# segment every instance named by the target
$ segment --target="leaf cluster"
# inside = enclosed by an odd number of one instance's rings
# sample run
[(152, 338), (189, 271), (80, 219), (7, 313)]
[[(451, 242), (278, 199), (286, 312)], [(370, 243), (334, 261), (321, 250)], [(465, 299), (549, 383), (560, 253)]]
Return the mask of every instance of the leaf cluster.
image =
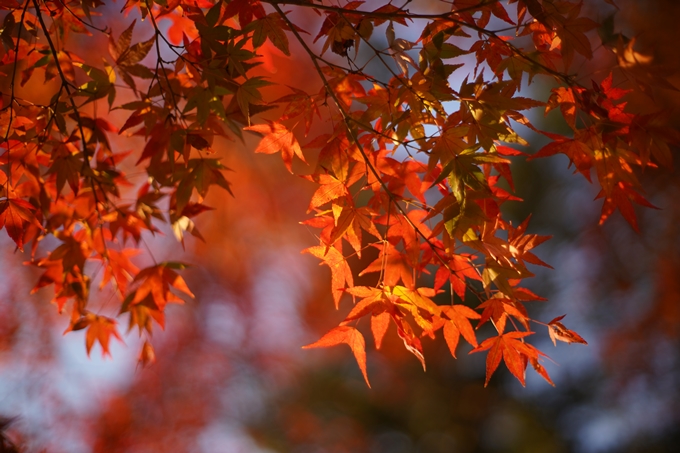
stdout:
[[(3, 86), (0, 119), (0, 224), (19, 249), (31, 246), (30, 264), (43, 270), (35, 289), (52, 286), (57, 310), (70, 312), (70, 330), (86, 329), (86, 350), (98, 342), (107, 355), (111, 336), (120, 339), (115, 318), (96, 311), (90, 301), (89, 262), (103, 270), (100, 287), (110, 286), (118, 296), (120, 313), (147, 338), (139, 358), (144, 365), (155, 360), (150, 338), (154, 321), (163, 328), (165, 307), (194, 295), (178, 272), (186, 265), (165, 261), (139, 270), (134, 258), (145, 238), (167, 223), (183, 246), (186, 233), (202, 239), (193, 218), (214, 208), (203, 203), (214, 188), (231, 193), (227, 167), (215, 153), (218, 140), (244, 138), (244, 130), (262, 137), (254, 152), (280, 155), (287, 170), (315, 185), (305, 226), (314, 229), (319, 242), (305, 250), (331, 270), (331, 294), (337, 308), (350, 296), (355, 303), (342, 323), (309, 347), (349, 344), (367, 383), (365, 341), (358, 324), (366, 318), (378, 349), (391, 325), (406, 348), (426, 367), (422, 339), (442, 335), (455, 358), (461, 336), (476, 352), (487, 351), (487, 384), (502, 360), (523, 385), (528, 365), (552, 384), (541, 362), (546, 355), (531, 345), (532, 323), (546, 326), (552, 342), (586, 343), (556, 319), (546, 324), (530, 317), (527, 302), (544, 299), (527, 289), (523, 280), (534, 276), (529, 265), (548, 266), (533, 251), (548, 238), (529, 232), (529, 219), (515, 226), (503, 216), (502, 204), (517, 200), (511, 168), (528, 142), (518, 130), (544, 135), (551, 141), (529, 159), (563, 153), (587, 180), (599, 185), (603, 223), (616, 209), (637, 230), (633, 203), (652, 206), (644, 197), (638, 176), (645, 168), (672, 165), (672, 148), (680, 138), (668, 125), (668, 111), (638, 113), (628, 108), (626, 98), (632, 90), (653, 95), (656, 88), (676, 89), (653, 71), (651, 60), (635, 50), (635, 40), (601, 30), (603, 46), (593, 46), (597, 25), (582, 2), (563, 0), (452, 1), (442, 3), (441, 12), (430, 12), (419, 2), (375, 4), (360, 1), (330, 2), (255, 0), (127, 0), (122, 12), (141, 18), (116, 34), (98, 2), (4, 1), (0, 71), (10, 83)], [(286, 58), (313, 74), (318, 88), (281, 86), (260, 68), (271, 54)], [(571, 71), (575, 64), (598, 59), (596, 49), (613, 57), (604, 78), (583, 82)], [(540, 130), (525, 113), (532, 109), (559, 112), (569, 133)], [(40, 74), (55, 87), (43, 103), (21, 98), (18, 88)], [(77, 41), (92, 34), (107, 34), (108, 56), (92, 60)], [(544, 100), (519, 94), (538, 78), (555, 84)], [(145, 142), (140, 152), (121, 152), (117, 147), (128, 137), (139, 137)], [(319, 24), (298, 24), (296, 12), (310, 10), (320, 17)], [(496, 335), (478, 340), (477, 328), (490, 322)], [(117, 125), (101, 111), (125, 111), (126, 120)], [(144, 175), (139, 181), (124, 171), (130, 167)], [(57, 239), (54, 247), (39, 246), (48, 236)], [(168, 33), (158, 22), (172, 20)]]

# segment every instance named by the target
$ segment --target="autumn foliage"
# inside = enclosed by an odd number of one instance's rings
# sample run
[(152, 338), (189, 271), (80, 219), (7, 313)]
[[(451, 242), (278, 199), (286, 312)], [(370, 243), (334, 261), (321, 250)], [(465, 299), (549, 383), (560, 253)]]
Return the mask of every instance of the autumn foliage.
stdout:
[[(529, 218), (516, 225), (504, 216), (503, 203), (520, 200), (514, 193), (512, 161), (564, 154), (576, 171), (599, 188), (602, 224), (617, 210), (637, 230), (634, 204), (650, 207), (639, 180), (644, 170), (672, 165), (671, 150), (680, 137), (668, 124), (668, 112), (627, 108), (630, 92), (653, 96), (656, 90), (676, 90), (636, 48), (635, 40), (615, 32), (613, 21), (599, 24), (590, 18), (588, 8), (613, 8), (614, 1), (512, 0), (411, 1), (406, 3), (247, 0), (217, 1), (128, 0), (124, 5), (92, 1), (4, 0), (0, 73), (2, 77), (0, 224), (30, 265), (42, 271), (34, 290), (50, 287), (57, 310), (69, 314), (68, 332), (84, 329), (88, 354), (97, 342), (107, 355), (111, 339), (121, 340), (119, 320), (145, 337), (140, 363), (154, 362), (153, 324), (163, 327), (166, 306), (194, 295), (180, 273), (187, 265), (169, 260), (139, 269), (135, 256), (146, 252), (145, 242), (168, 226), (184, 247), (187, 235), (203, 239), (193, 219), (214, 209), (204, 203), (210, 192), (231, 193), (230, 174), (217, 152), (227, 141), (258, 138), (255, 153), (279, 154), (287, 171), (305, 178), (315, 188), (303, 223), (319, 240), (304, 251), (331, 270), (329, 293), (345, 319), (308, 348), (349, 345), (368, 385), (365, 332), (370, 331), (378, 350), (385, 335), (395, 334), (426, 369), (422, 339), (442, 336), (455, 358), (462, 339), (474, 353), (486, 352), (486, 383), (502, 362), (524, 386), (528, 366), (552, 384), (542, 361), (548, 356), (530, 343), (534, 334), (546, 335), (554, 342), (587, 343), (558, 318), (548, 322), (532, 318), (529, 302), (546, 300), (525, 286), (534, 266), (549, 267), (534, 250), (549, 237), (532, 233)], [(301, 77), (271, 74), (272, 62), (285, 57), (299, 62)], [(106, 288), (116, 294), (116, 316), (103, 315), (94, 295)], [(560, 125), (544, 131), (528, 111), (561, 115)], [(109, 44), (106, 54), (92, 55), (81, 43), (102, 38)], [(530, 155), (530, 139), (546, 144)]]

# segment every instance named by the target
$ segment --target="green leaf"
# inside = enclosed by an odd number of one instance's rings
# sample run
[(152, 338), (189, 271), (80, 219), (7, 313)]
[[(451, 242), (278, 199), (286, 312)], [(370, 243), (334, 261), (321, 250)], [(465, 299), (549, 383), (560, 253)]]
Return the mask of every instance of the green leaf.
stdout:
[(147, 55), (155, 42), (155, 35), (147, 41), (138, 43), (130, 47), (127, 51), (123, 52), (116, 62), (119, 66), (131, 66), (136, 64), (143, 60)]
[(289, 45), (288, 39), (285, 33), (280, 19), (277, 13), (272, 13), (265, 17), (250, 23), (248, 27), (254, 31), (252, 43), (254, 48), (256, 49), (263, 45), (267, 38), (269, 39), (275, 47), (282, 51), (285, 55), (290, 56)]

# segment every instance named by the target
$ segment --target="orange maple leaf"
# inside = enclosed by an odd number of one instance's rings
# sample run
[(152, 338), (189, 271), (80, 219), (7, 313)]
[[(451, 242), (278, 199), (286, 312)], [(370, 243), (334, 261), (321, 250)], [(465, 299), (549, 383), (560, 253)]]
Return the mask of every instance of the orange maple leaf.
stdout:
[(348, 345), (352, 350), (365, 380), (370, 389), (370, 384), (367, 376), (366, 367), (366, 362), (365, 343), (363, 335), (354, 327), (346, 326), (338, 326), (330, 331), (321, 338), (317, 342), (304, 346), (303, 349), (334, 346), (343, 343)]
[(333, 247), (328, 247), (322, 245), (307, 248), (301, 253), (309, 253), (323, 260), (322, 264), (326, 264), (331, 269), (332, 277), (332, 287), (331, 289), (337, 310), (340, 298), (346, 285), (350, 288), (354, 286), (352, 273), (350, 268), (341, 252)]
[(308, 212), (329, 202), (344, 196), (348, 194), (348, 190), (346, 184), (332, 176), (321, 174), (310, 176), (305, 178), (320, 184), (320, 186), (313, 195), (309, 205)]
[(107, 250), (108, 264), (104, 266), (104, 274), (100, 286), (100, 290), (113, 279), (121, 295), (126, 293), (128, 283), (139, 270), (129, 259), (141, 252), (136, 249), (125, 249), (120, 252), (113, 249)]
[(526, 344), (520, 339), (534, 333), (532, 332), (525, 332), (513, 331), (487, 339), (469, 353), (474, 353), (486, 350), (490, 350), (487, 356), (486, 365), (486, 375), (485, 388), (488, 384), (489, 380), (500, 364), (501, 359), (503, 359), (507, 367), (514, 376), (525, 386), (525, 372), (528, 358), (538, 359), (538, 351), (533, 348), (528, 348)]
[(194, 296), (188, 287), (184, 279), (176, 273), (173, 269), (184, 269), (185, 265), (178, 263), (165, 262), (144, 269), (139, 272), (133, 282), (143, 281), (137, 289), (129, 305), (134, 305), (144, 300), (147, 296), (151, 295), (158, 309), (162, 311), (167, 303), (174, 302), (183, 303), (182, 300), (169, 291), (171, 287), (193, 298)]
[(451, 306), (442, 307), (442, 311), (448, 319), (445, 323), (443, 331), (446, 342), (454, 358), (456, 357), (455, 351), (461, 334), (469, 344), (477, 348), (478, 344), (472, 326), (469, 319), (479, 319), (481, 316), (468, 307), (463, 305), (453, 305)]
[(371, 329), (377, 349), (380, 349), (382, 341), (389, 325), (391, 317), (391, 313), (395, 313), (396, 309), (385, 293), (384, 289), (364, 287), (355, 287), (347, 289), (347, 292), (355, 296), (364, 298), (357, 303), (344, 320), (342, 324), (345, 325), (354, 320), (361, 318), (367, 314), (371, 314)]
[(383, 289), (372, 287), (357, 286), (357, 287), (348, 288), (346, 291), (351, 295), (360, 297), (363, 299), (355, 304), (353, 308), (343, 322), (343, 324), (360, 318), (370, 313), (375, 315), (386, 311), (390, 304)]
[[(179, 45), (183, 40), (183, 36), (187, 36), (188, 39), (193, 40), (197, 38), (199, 34), (194, 21), (182, 16), (180, 10), (174, 10), (167, 14), (161, 13), (157, 20), (167, 19), (171, 20), (171, 24), (168, 28), (167, 36), (170, 42), (174, 45)], [(208, 3), (209, 7), (213, 5)]]
[(292, 166), (293, 156), (297, 156), (301, 160), (306, 163), (303, 153), (299, 144), (293, 133), (280, 123), (276, 122), (272, 122), (268, 124), (252, 125), (243, 129), (263, 134), (263, 138), (255, 150), (256, 153), (272, 154), (281, 151), (284, 164), (290, 173), (292, 173)]
[(374, 272), (382, 272), (383, 284), (387, 286), (393, 286), (397, 285), (400, 279), (408, 287), (414, 287), (413, 269), (408, 264), (408, 257), (388, 242), (384, 244), (377, 244), (376, 247), (380, 248), (380, 252), (379, 257), (367, 266), (364, 270), (359, 273), (359, 276)]
[(95, 340), (99, 342), (102, 348), (102, 356), (111, 356), (109, 349), (109, 342), (111, 335), (112, 335), (120, 341), (123, 341), (117, 330), (117, 322), (114, 320), (103, 316), (93, 315), (93, 319), (88, 328), (86, 335), (86, 347), (88, 356), (90, 352)]
[(380, 349), (382, 342), (390, 323), (391, 316), (388, 312), (383, 312), (378, 314), (371, 317), (371, 330), (375, 340), (376, 349)]
[(479, 327), (491, 319), (499, 334), (503, 333), (505, 329), (507, 319), (511, 315), (524, 324), (527, 323), (528, 317), (523, 305), (511, 299), (506, 298), (502, 293), (496, 293), (497, 297), (493, 297), (479, 305), (478, 309), (484, 309), (479, 322)]
[(64, 333), (81, 330), (87, 327), (86, 338), (86, 349), (89, 356), (95, 341), (99, 342), (102, 348), (102, 356), (111, 356), (109, 349), (109, 343), (111, 334), (120, 341), (123, 341), (117, 330), (117, 322), (109, 317), (102, 316), (89, 313), (84, 316), (72, 322), (68, 329)]
[(467, 286), (466, 277), (472, 280), (481, 281), (481, 276), (472, 262), (472, 255), (466, 254), (453, 254), (448, 264), (448, 267), (441, 265), (435, 275), (435, 283), (434, 288), (438, 290), (444, 285), (447, 279), (450, 281), (452, 289), (461, 299), (464, 299)]

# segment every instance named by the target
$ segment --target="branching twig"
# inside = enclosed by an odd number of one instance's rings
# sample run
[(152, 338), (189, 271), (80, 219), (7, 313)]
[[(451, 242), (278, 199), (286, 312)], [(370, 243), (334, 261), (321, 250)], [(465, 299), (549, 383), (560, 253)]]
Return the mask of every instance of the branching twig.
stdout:
[(20, 20), (17, 37), (17, 41), (15, 49), (14, 61), (10, 85), (10, 99), (8, 107), (9, 109), (9, 118), (5, 135), (3, 141), (7, 143), (8, 167), (7, 180), (5, 184), (6, 196), (9, 197), (9, 192), (11, 177), (11, 151), (8, 139), (10, 133), (13, 120), (15, 97), (15, 84), (18, 65), (18, 58), (21, 39), (21, 35), (24, 24), (25, 15), (29, 5), (29, 1), (27, 0), (21, 15)]
[(367, 167), (374, 176), (393, 204), (416, 234), (422, 238), (435, 253), (434, 254), (446, 269), (453, 273), (453, 271), (450, 267), (437, 252), (440, 248), (431, 242), (429, 237), (420, 230), (407, 215), (407, 213), (404, 209), (398, 202), (395, 195), (391, 192), (370, 160), (356, 133), (349, 125), (351, 117), (344, 109), (340, 100), (330, 86), (317, 60), (317, 56), (309, 47), (290, 20), (276, 3), (272, 3), (273, 7), (286, 23), (293, 34), (309, 56), (324, 86), (336, 105), (345, 123), (346, 129), (348, 134), (362, 156)]

